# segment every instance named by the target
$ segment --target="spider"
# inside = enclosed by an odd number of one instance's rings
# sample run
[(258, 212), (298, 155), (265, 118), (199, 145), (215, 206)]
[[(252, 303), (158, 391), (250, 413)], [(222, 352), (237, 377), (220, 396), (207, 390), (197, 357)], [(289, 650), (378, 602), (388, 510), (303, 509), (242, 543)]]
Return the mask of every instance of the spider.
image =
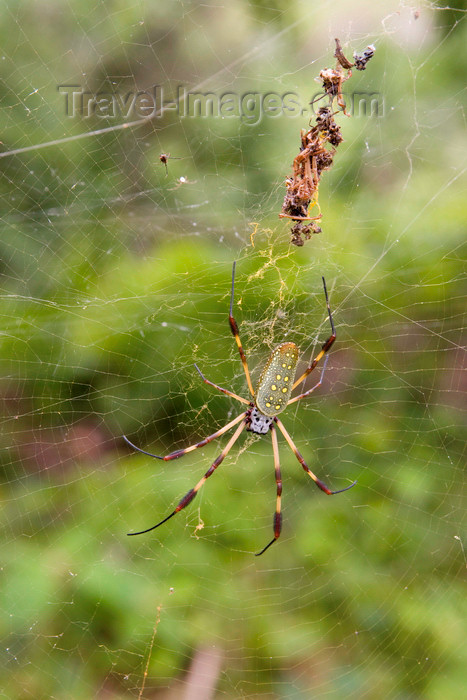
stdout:
[(159, 158), (160, 162), (165, 166), (166, 172), (166, 176), (168, 176), (168, 161), (170, 157), (173, 160), (177, 159), (181, 159), (178, 157), (174, 157), (173, 155), (172, 157), (170, 153), (160, 153)]
[[(276, 508), (273, 521), (274, 538), (255, 556), (261, 556), (280, 536), (282, 523), (281, 508), (282, 486), (276, 426), (282, 434), (298, 461), (317, 486), (329, 496), (346, 491), (355, 485), (356, 481), (344, 488), (336, 491), (331, 491), (310, 469), (278, 416), (287, 406), (307, 397), (321, 385), (327, 363), (328, 353), (336, 338), (336, 333), (329, 302), (325, 279), (322, 278), (331, 331), (329, 338), (324, 342), (320, 351), (303, 373), (295, 380), (296, 369), (299, 356), (299, 350), (296, 344), (288, 341), (280, 344), (271, 352), (260, 377), (256, 391), (253, 387), (245, 354), (240, 340), (238, 326), (233, 316), (234, 290), (236, 262), (233, 263), (229, 318), (230, 329), (235, 339), (252, 399), (246, 399), (208, 380), (195, 363), (195, 367), (203, 381), (221, 392), (247, 406), (246, 410), (214, 433), (197, 443), (164, 456), (155, 455), (136, 446), (124, 434), (123, 439), (134, 449), (151, 457), (165, 461), (177, 459), (211, 442), (236, 426), (236, 430), (224, 448), (201, 479), (179, 502), (174, 511), (155, 525), (142, 531), (128, 533), (129, 536), (145, 534), (159, 527), (191, 503), (205, 482), (223, 461), (244, 429), (260, 435), (271, 433), (276, 483)], [(315, 368), (324, 355), (326, 355), (319, 380), (313, 387), (291, 398), (292, 392)]]

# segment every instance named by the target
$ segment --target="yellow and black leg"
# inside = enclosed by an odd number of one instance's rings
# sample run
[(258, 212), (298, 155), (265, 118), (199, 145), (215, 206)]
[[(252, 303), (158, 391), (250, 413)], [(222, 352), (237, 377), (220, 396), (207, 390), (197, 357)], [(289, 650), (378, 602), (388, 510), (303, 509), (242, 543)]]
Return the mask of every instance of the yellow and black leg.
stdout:
[(329, 356), (327, 354), (321, 371), (320, 379), (314, 386), (303, 393), (296, 396), (288, 401), (287, 406), (307, 397), (313, 393), (317, 388), (321, 386), (323, 378), (326, 368)]
[[(136, 532), (128, 533), (129, 536), (144, 534), (157, 528), (171, 518), (177, 513), (186, 507), (194, 498), (207, 479), (210, 477), (225, 458), (245, 427), (244, 413), (241, 416), (236, 418), (230, 425), (237, 423), (243, 418), (243, 420), (225, 447), (202, 478), (180, 501), (173, 512), (155, 525), (142, 531)], [(182, 456), (182, 454), (173, 453), (162, 459), (173, 459)], [(185, 454), (190, 448), (178, 452)], [(195, 445), (190, 449), (194, 449), (201, 445)], [(226, 426), (221, 432), (225, 432)]]
[(231, 330), (236, 342), (239, 352), (246, 378), (249, 390), (253, 398), (255, 395), (246, 358), (240, 339), (238, 326), (233, 316), (234, 288), (235, 274), (236, 264), (234, 261), (232, 271), (232, 282), (229, 317), (229, 322)]
[(331, 334), (327, 340), (323, 344), (321, 350), (311, 363), (310, 365), (300, 377), (294, 382), (293, 389), (294, 389), (311, 373), (322, 358), (330, 349), (336, 339), (336, 333), (333, 320), (328, 296), (325, 279), (326, 278), (322, 277), (323, 285), (328, 313), (331, 329)]
[(138, 447), (133, 443), (124, 435), (122, 437), (129, 446), (141, 453), (154, 458), (165, 461), (170, 461), (179, 458), (192, 451), (204, 446), (222, 435), (236, 425), (243, 419), (246, 417), (246, 413), (241, 413), (241, 414), (217, 431), (194, 445), (175, 451), (164, 456), (157, 455), (144, 450)]
[(285, 428), (281, 421), (276, 416), (275, 422), (285, 438), (289, 446), (295, 455), (297, 459), (305, 471), (321, 490), (325, 492), (328, 495), (334, 495), (348, 490), (354, 486), (357, 482), (355, 481), (348, 486), (342, 489), (334, 491), (330, 490), (310, 469)]
[(249, 401), (232, 392), (228, 390), (223, 388), (207, 379), (195, 363), (195, 367), (204, 382), (209, 385), (213, 387), (219, 391), (237, 400), (238, 401), (247, 405), (251, 405)]
[(279, 453), (277, 437), (277, 433), (274, 425), (272, 424), (270, 428), (273, 448), (275, 474), (276, 488), (276, 509), (273, 522), (274, 537), (256, 556), (262, 555), (279, 537), (281, 533), (282, 522), (281, 505), (282, 484), (279, 457)]

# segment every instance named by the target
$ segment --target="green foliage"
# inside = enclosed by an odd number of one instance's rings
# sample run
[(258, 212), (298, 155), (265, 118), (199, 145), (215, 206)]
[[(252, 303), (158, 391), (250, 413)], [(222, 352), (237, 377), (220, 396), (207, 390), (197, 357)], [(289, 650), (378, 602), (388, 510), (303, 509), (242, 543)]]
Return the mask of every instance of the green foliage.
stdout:
[[(347, 120), (334, 171), (324, 174), (320, 194), (324, 230), (302, 249), (289, 251), (286, 226), (277, 223), (285, 178), (296, 151), (300, 120), (268, 121), (253, 127), (215, 120), (161, 121), (162, 129), (143, 127), (79, 140), (5, 160), (0, 189), (2, 236), (1, 386), (4, 411), (1, 439), (4, 472), (2, 528), (4, 696), (14, 698), (138, 697), (146, 665), (152, 686), (148, 698), (184, 677), (196, 650), (213, 644), (230, 660), (219, 682), (219, 698), (459, 698), (467, 683), (464, 530), (466, 507), (460, 389), (455, 385), (463, 315), (461, 246), (467, 205), (459, 178), (463, 124), (450, 110), (439, 123), (430, 101), (458, 89), (453, 65), (466, 34), (462, 23), (442, 42), (432, 16), (436, 65), (430, 61), (432, 45), (423, 54), (382, 41), (366, 84), (385, 84), (387, 105), (398, 107), (376, 123)], [(358, 479), (355, 489), (331, 499), (316, 490), (282, 440), (280, 446), (284, 486), (282, 539), (259, 560), (251, 556), (270, 539), (275, 492), (270, 441), (246, 435), (189, 508), (147, 537), (127, 538), (125, 533), (148, 527), (167, 514), (219, 454), (221, 440), (169, 464), (128, 452), (122, 433), (158, 454), (193, 443), (227, 423), (242, 407), (201, 382), (192, 363), (196, 362), (212, 381), (247, 397), (241, 365), (227, 324), (231, 263), (239, 257), (235, 311), (255, 381), (271, 347), (284, 339), (297, 340), (306, 363), (328, 331), (320, 274), (326, 273), (339, 334), (326, 380), (312, 399), (284, 414), (284, 421), (312, 470), (336, 489)], [(147, 84), (158, 81), (152, 61), (159, 41), (167, 64), (190, 65), (190, 49), (179, 40), (190, 35), (209, 73), (215, 72), (201, 37), (187, 25), (173, 29), (180, 19), (173, 3), (147, 12), (147, 35), (142, 28), (140, 7), (113, 2), (110, 28), (105, 7), (81, 3), (82, 37), (93, 45), (81, 69), (96, 86), (116, 73)], [(51, 67), (63, 83), (78, 72), (68, 46), (77, 29), (67, 13), (52, 2), (46, 34), (36, 32), (37, 16), (19, 7), (13, 26), (27, 37), (15, 74), (7, 75), (2, 90), (8, 117), (2, 141), (7, 149), (63, 138), (66, 120), (51, 108)], [(280, 73), (284, 90), (295, 68), (296, 34), (283, 46)], [(254, 3), (254, 16), (280, 21), (284, 3)], [(315, 70), (301, 58), (294, 88), (306, 95)], [(209, 18), (215, 56), (223, 54), (223, 23)], [(1, 35), (11, 70), (18, 38), (4, 28)], [(266, 76), (269, 57), (258, 56), (250, 73)], [(169, 160), (167, 178), (157, 156), (164, 150), (184, 160)], [(248, 246), (252, 220), (262, 222), (253, 248)], [(67, 136), (87, 131), (89, 125), (71, 121)], [(413, 61), (421, 66), (414, 110)], [(26, 98), (36, 86), (48, 86), (44, 99)], [(240, 3), (233, 8), (255, 36)], [(180, 43), (169, 43), (164, 36), (173, 30)], [(23, 108), (29, 105), (36, 119), (28, 121)], [(176, 186), (182, 174), (192, 185)], [(414, 149), (407, 145), (419, 129)]]

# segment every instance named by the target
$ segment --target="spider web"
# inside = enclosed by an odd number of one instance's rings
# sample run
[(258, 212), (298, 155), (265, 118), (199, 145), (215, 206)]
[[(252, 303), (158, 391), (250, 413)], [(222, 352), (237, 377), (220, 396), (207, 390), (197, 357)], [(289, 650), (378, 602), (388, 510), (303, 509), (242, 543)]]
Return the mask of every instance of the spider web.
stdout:
[[(237, 2), (216, 3), (6, 4), (4, 9), (1, 155), (2, 253), (1, 358), (3, 486), (2, 698), (157, 698), (161, 700), (208, 698), (422, 698), (432, 700), (462, 697), (466, 685), (465, 520), (465, 219), (464, 8), (431, 3)], [(243, 406), (201, 382), (194, 361), (210, 380), (247, 398), (245, 376), (227, 323), (232, 260), (237, 259), (235, 314), (255, 385), (271, 348), (287, 339), (299, 344), (304, 369), (330, 333), (320, 276), (326, 276), (337, 333), (321, 388), (283, 413), (283, 421), (312, 470), (334, 490), (359, 481), (351, 491), (329, 499), (315, 488), (279, 435), (283, 485), (282, 538), (260, 558), (252, 556), (270, 540), (275, 501), (271, 439), (245, 433), (193, 503), (158, 531), (136, 538), (125, 535), (161, 520), (199, 479), (226, 444), (227, 436), (174, 462), (160, 462), (130, 451), (120, 437), (125, 433), (141, 447), (162, 454), (194, 443), (231, 421)], [(334, 38), (339, 37), (347, 57), (373, 43), (377, 52), (365, 72), (351, 77), (343, 92), (378, 93), (379, 115), (338, 116), (345, 140), (320, 184), (321, 233), (298, 249), (289, 245), (288, 226), (277, 219), (306, 115), (183, 116), (175, 103), (179, 88), (216, 93), (295, 93), (304, 107), (320, 88), (313, 80), (322, 68), (333, 66)], [(93, 96), (120, 95), (119, 115), (64, 111), (68, 86)], [(162, 85), (168, 109), (149, 120), (142, 104), (123, 114), (135, 93)], [(165, 171), (159, 154), (170, 153)], [(305, 386), (320, 378), (316, 369)]]

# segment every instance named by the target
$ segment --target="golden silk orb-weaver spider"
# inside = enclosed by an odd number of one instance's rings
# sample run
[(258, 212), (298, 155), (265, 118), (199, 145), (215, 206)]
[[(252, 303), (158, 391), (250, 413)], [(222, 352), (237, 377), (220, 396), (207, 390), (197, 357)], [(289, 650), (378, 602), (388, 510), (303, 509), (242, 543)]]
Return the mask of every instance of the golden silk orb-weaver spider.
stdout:
[[(173, 460), (206, 445), (236, 426), (236, 430), (222, 451), (201, 479), (180, 501), (173, 512), (155, 525), (142, 531), (127, 533), (131, 536), (144, 534), (157, 528), (187, 506), (194, 498), (205, 482), (215, 471), (225, 458), (244, 429), (261, 435), (271, 432), (276, 484), (276, 508), (273, 521), (274, 538), (255, 556), (263, 554), (280, 536), (282, 523), (281, 510), (282, 485), (276, 425), (280, 431), (302, 467), (320, 489), (328, 495), (335, 495), (353, 487), (356, 481), (345, 488), (332, 492), (310, 469), (278, 416), (288, 406), (307, 397), (321, 385), (327, 363), (328, 353), (336, 338), (336, 334), (324, 277), (322, 278), (329, 320), (331, 328), (331, 335), (323, 344), (320, 351), (299, 378), (295, 379), (296, 369), (299, 357), (299, 349), (294, 342), (283, 342), (273, 350), (261, 374), (256, 391), (253, 387), (245, 354), (240, 340), (238, 326), (233, 316), (234, 288), (236, 263), (233, 262), (230, 304), (229, 324), (237, 345), (252, 400), (248, 400), (215, 384), (206, 378), (195, 363), (196, 368), (203, 381), (223, 393), (246, 405), (247, 409), (216, 432), (197, 443), (164, 456), (155, 455), (136, 446), (126, 436), (122, 437), (132, 448), (151, 457), (165, 461)], [(314, 369), (325, 355), (319, 381), (309, 389), (291, 399), (292, 392)]]

